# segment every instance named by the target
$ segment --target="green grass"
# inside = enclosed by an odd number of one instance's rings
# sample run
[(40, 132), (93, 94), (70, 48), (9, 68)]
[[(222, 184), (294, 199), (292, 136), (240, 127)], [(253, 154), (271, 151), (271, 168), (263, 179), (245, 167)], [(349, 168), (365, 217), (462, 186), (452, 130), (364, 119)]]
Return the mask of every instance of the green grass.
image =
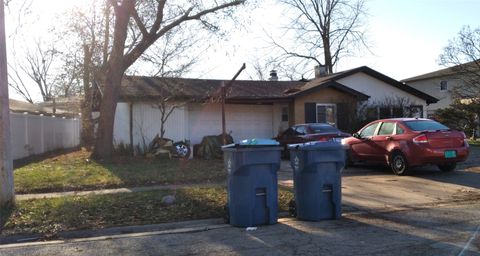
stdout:
[(89, 152), (82, 150), (50, 158), (15, 169), (14, 175), (16, 192), (20, 194), (29, 193), (86, 190), (106, 188), (156, 185), (202, 183), (207, 182), (225, 182), (226, 176), (222, 160), (202, 160), (194, 159), (190, 160), (168, 159), (151, 159), (128, 157), (117, 158), (111, 163), (101, 163), (89, 159)]
[[(150, 224), (177, 221), (211, 218), (218, 218), (223, 216), (223, 208), (226, 202), (227, 194), (225, 188), (191, 188), (175, 190), (163, 190), (144, 192), (86, 196), (73, 196), (51, 199), (39, 199), (17, 202), (16, 208), (0, 210), (0, 234), (9, 235), (25, 233), (38, 233), (46, 235), (51, 235), (60, 231), (64, 231), (121, 226)], [(293, 195), (290, 189), (279, 188), (279, 211), (287, 211), (289, 202)], [(176, 198), (176, 203), (168, 206), (161, 203), (162, 196), (174, 194)]]
[(468, 141), (469, 145), (474, 146), (480, 146), (480, 140), (476, 139), (478, 140), (469, 139), (471, 140)]

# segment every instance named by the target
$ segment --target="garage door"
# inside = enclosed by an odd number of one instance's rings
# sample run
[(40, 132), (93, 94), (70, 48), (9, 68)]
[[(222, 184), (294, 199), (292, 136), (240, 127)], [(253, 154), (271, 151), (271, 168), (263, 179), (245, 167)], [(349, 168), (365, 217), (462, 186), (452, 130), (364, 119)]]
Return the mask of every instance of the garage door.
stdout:
[[(232, 131), (232, 136), (236, 142), (248, 138), (269, 138), (273, 137), (273, 120), (272, 105), (250, 105), (228, 104), (226, 107), (226, 129), (227, 133)], [(222, 131), (221, 104), (196, 104), (189, 106), (189, 118), (188, 122), (190, 138), (192, 143), (196, 144), (200, 143), (203, 136), (210, 135), (219, 135)]]

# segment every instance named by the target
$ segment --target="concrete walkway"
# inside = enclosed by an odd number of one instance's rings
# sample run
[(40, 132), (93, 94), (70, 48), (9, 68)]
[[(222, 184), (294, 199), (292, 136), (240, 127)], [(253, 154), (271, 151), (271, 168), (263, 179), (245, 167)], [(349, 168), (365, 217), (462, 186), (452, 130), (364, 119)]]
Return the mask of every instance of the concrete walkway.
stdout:
[(97, 195), (108, 194), (123, 193), (140, 192), (158, 190), (170, 189), (193, 188), (199, 188), (220, 187), (225, 186), (225, 184), (219, 183), (201, 183), (199, 184), (192, 184), (170, 185), (162, 185), (150, 186), (127, 188), (105, 189), (86, 191), (79, 191), (57, 192), (50, 193), (28, 194), (24, 194), (16, 195), (16, 200), (18, 201), (34, 199), (53, 198), (57, 198), (67, 196), (76, 196)]

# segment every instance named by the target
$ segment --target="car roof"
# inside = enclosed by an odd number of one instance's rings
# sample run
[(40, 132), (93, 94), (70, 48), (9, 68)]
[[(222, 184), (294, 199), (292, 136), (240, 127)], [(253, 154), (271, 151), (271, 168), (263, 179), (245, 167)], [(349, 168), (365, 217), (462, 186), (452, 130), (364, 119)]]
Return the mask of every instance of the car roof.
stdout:
[(390, 118), (386, 119), (381, 119), (374, 121), (376, 122), (380, 122), (395, 121), (399, 122), (412, 121), (417, 121), (415, 120), (424, 121), (431, 121), (431, 119), (423, 118)]
[(307, 126), (312, 125), (316, 125), (329, 126), (333, 126), (327, 123), (304, 123), (302, 124), (295, 124), (294, 126), (306, 125)]

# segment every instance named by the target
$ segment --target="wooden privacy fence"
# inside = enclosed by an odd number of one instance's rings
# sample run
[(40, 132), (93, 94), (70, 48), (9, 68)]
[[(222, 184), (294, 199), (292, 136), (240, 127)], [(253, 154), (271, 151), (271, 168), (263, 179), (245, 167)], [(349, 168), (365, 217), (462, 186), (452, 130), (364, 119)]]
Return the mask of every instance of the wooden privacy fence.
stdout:
[(55, 150), (72, 148), (80, 145), (80, 120), (76, 118), (70, 118), (49, 116), (25, 114), (11, 113), (11, 125), (12, 149), (13, 158), (14, 160)]

